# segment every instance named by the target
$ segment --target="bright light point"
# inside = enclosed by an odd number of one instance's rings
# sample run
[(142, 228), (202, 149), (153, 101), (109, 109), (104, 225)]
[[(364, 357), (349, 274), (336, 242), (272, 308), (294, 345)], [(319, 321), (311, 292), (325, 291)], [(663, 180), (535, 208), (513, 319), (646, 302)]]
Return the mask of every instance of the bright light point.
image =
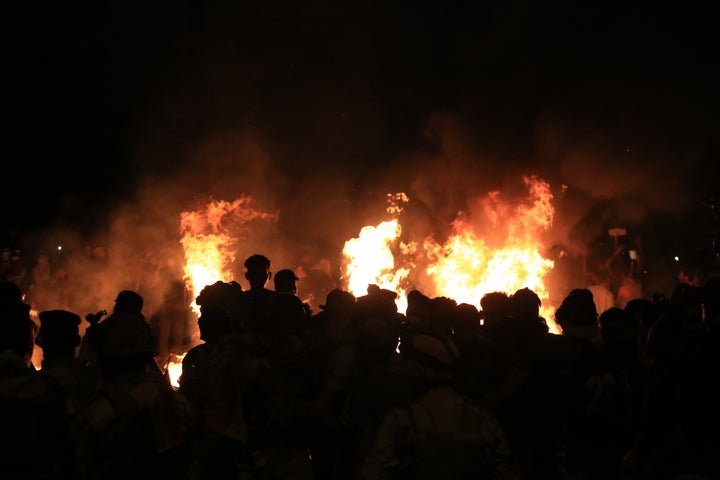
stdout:
[(62, 251), (63, 248), (62, 245), (58, 245), (57, 248), (58, 251)]
[(674, 259), (676, 262), (679, 261), (679, 257), (677, 256), (675, 256)]

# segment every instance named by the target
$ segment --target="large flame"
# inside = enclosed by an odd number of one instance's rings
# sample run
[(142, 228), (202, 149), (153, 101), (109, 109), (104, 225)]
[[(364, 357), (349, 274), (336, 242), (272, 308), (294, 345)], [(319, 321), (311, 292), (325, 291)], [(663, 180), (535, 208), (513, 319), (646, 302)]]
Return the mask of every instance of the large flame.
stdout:
[(192, 309), (197, 314), (199, 309), (194, 300), (203, 288), (218, 281), (232, 281), (231, 266), (235, 260), (238, 230), (251, 220), (267, 220), (276, 221), (278, 215), (258, 211), (251, 207), (253, 200), (251, 196), (243, 196), (231, 202), (223, 201), (212, 201), (201, 210), (182, 212), (180, 224), (181, 243), (185, 257), (184, 276), (186, 284), (193, 294)]
[[(362, 228), (358, 237), (348, 240), (345, 244), (342, 252), (345, 263), (343, 267), (343, 276), (347, 283), (346, 289), (358, 297), (366, 294), (368, 285), (375, 284), (381, 288), (395, 291), (398, 295), (397, 305), (400, 312), (404, 312), (407, 306), (406, 293), (401, 285), (411, 271), (407, 268), (399, 267), (392, 250), (397, 247), (402, 229), (397, 219), (382, 222), (376, 226), (366, 226)], [(399, 215), (402, 211), (402, 205), (409, 200), (403, 192), (392, 195), (388, 194), (389, 206), (387, 210), (390, 214)]]
[[(511, 294), (525, 286), (536, 292), (543, 302), (547, 302), (549, 295), (544, 284), (545, 277), (555, 264), (542, 256), (541, 233), (551, 226), (554, 213), (551, 190), (547, 183), (533, 176), (523, 178), (530, 196), (514, 206), (502, 200), (499, 192), (491, 192), (481, 202), (484, 218), (476, 225), (462, 211), (452, 223), (451, 233), (442, 244), (431, 235), (422, 242), (424, 257), (417, 257), (416, 245), (398, 242), (402, 229), (399, 219), (384, 221), (376, 226), (364, 226), (359, 236), (347, 241), (343, 250), (345, 262), (343, 269), (348, 290), (357, 295), (365, 294), (368, 284), (372, 283), (399, 293), (398, 308), (403, 312), (407, 305), (406, 293), (409, 273), (422, 264), (432, 284), (413, 287), (433, 296), (446, 296), (459, 302), (478, 306), (483, 295), (490, 292), (501, 291)], [(554, 333), (560, 331), (552, 320), (553, 308), (543, 303), (541, 313)], [(399, 215), (403, 212), (394, 203), (388, 212)], [(403, 193), (389, 198), (394, 201), (400, 195), (404, 202), (409, 201)]]
[(546, 304), (549, 295), (544, 283), (545, 276), (555, 266), (553, 261), (542, 257), (541, 233), (551, 226), (554, 210), (551, 203), (552, 195), (548, 184), (534, 177), (525, 177), (524, 181), (530, 192), (529, 198), (513, 207), (500, 200), (498, 192), (490, 192), (484, 203), (487, 223), (479, 226), (485, 237), (478, 237), (475, 226), (461, 215), (453, 224), (453, 233), (443, 245), (436, 243), (432, 237), (427, 239), (424, 245), (431, 263), (427, 271), (434, 280), (437, 294), (477, 306), (483, 295), (490, 292), (501, 291), (509, 294), (526, 287), (534, 291), (544, 304), (541, 313), (551, 324), (551, 329), (557, 330), (552, 320), (552, 307)]

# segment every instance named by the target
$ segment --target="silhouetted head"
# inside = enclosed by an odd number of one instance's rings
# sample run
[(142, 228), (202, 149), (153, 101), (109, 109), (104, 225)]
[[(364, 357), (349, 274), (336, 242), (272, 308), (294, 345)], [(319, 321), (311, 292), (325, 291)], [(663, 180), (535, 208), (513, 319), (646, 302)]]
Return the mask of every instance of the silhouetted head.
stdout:
[(494, 333), (498, 332), (502, 329), (508, 327), (508, 322), (510, 315), (510, 297), (504, 292), (497, 291), (487, 293), (480, 299), (481, 313), (484, 328), (489, 332)]
[(299, 279), (292, 269), (282, 269), (274, 274), (274, 283), (275, 291), (279, 293), (288, 293), (297, 294), (297, 285), (296, 283)]
[(599, 317), (600, 331), (602, 338), (604, 342), (627, 341), (636, 341), (638, 334), (638, 328), (639, 322), (625, 310), (617, 307), (611, 307), (603, 312)]
[(391, 301), (396, 306), (395, 302), (398, 296), (397, 292), (389, 289), (384, 288), (380, 288), (377, 284), (369, 284), (367, 288), (367, 295), (376, 295), (381, 296)]
[(117, 295), (113, 311), (116, 313), (125, 313), (138, 315), (142, 315), (142, 310), (144, 301), (142, 296), (136, 292), (131, 290), (123, 290)]
[(239, 308), (242, 304), (242, 295), (243, 291), (241, 285), (234, 281), (228, 282), (218, 281), (213, 284), (205, 286), (198, 295), (195, 300), (196, 304), (202, 307), (209, 306), (221, 307), (227, 309)]
[(455, 376), (457, 364), (460, 358), (460, 353), (458, 348), (451, 337), (436, 334), (423, 331), (410, 330), (401, 336), (398, 349), (404, 373), (430, 381), (445, 381), (450, 380)]
[(379, 289), (373, 290), (369, 289), (368, 294), (358, 297), (354, 304), (354, 313), (361, 318), (375, 318), (383, 320), (391, 320), (397, 311), (397, 304), (387, 295), (382, 294)]
[(356, 300), (355, 296), (350, 292), (345, 291), (339, 288), (335, 288), (327, 294), (325, 304), (318, 305), (320, 309), (333, 313), (337, 313), (341, 312), (346, 313), (350, 313)]
[(235, 333), (236, 331), (235, 325), (226, 309), (220, 306), (211, 304), (207, 304), (201, 307), (201, 313), (198, 319), (198, 327), (200, 331), (200, 339), (207, 343), (211, 343), (215, 341), (223, 335)]
[(443, 296), (439, 296), (431, 299), (429, 306), (429, 314), (427, 327), (438, 332), (441, 332), (449, 334), (454, 323), (456, 314), (457, 304), (456, 300)]
[(251, 290), (256, 290), (264, 288), (266, 284), (270, 279), (272, 275), (270, 271), (271, 263), (268, 257), (260, 254), (253, 254), (245, 260), (244, 265), (246, 270), (245, 277), (249, 282)]
[(39, 313), (40, 327), (36, 342), (43, 350), (43, 356), (46, 358), (56, 355), (73, 355), (76, 347), (80, 344), (79, 326), (81, 322), (80, 316), (72, 312), (64, 310), (48, 310)]
[(510, 307), (510, 314), (515, 317), (538, 317), (541, 305), (541, 301), (538, 295), (532, 290), (526, 287), (518, 290), (510, 297), (509, 305)]
[(518, 333), (525, 334), (547, 333), (548, 329), (546, 322), (540, 315), (540, 311), (541, 301), (538, 295), (532, 290), (528, 288), (523, 288), (518, 290), (511, 296), (509, 301), (510, 315), (512, 320), (513, 328), (518, 330)]
[(23, 302), (15, 300), (8, 301), (0, 301), (0, 352), (8, 350), (22, 358), (29, 367), (34, 345), (34, 340), (38, 331), (37, 326), (30, 316), (30, 306)]
[(0, 301), (14, 301), (23, 302), (23, 296), (22, 292), (20, 288), (16, 283), (9, 281), (2, 281), (0, 284)]
[(464, 330), (477, 330), (480, 326), (480, 312), (474, 305), (467, 303), (461, 303), (457, 305), (455, 316), (454, 328)]
[(409, 291), (407, 298), (406, 316), (409, 323), (426, 325), (429, 321), (430, 308), (431, 298), (416, 289)]
[(564, 298), (560, 306), (555, 313), (556, 320), (563, 330), (563, 334), (575, 337), (590, 339), (594, 337), (598, 334), (598, 316), (592, 293), (589, 289), (573, 289), (569, 295)]

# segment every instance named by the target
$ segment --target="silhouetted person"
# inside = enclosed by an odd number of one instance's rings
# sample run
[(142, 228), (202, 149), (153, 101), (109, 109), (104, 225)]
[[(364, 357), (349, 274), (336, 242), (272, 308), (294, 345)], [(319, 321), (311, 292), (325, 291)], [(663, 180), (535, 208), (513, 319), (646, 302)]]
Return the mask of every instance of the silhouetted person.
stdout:
[(567, 410), (567, 422), (565, 440), (567, 455), (567, 468), (571, 474), (585, 474), (591, 465), (591, 445), (595, 432), (590, 432), (587, 426), (588, 412), (593, 394), (589, 387), (589, 378), (597, 370), (597, 353), (594, 343), (599, 337), (600, 332), (596, 307), (590, 290), (582, 287), (572, 290), (564, 299), (555, 313), (555, 317), (562, 330), (562, 336), (565, 359), (565, 365), (562, 373), (568, 392), (565, 402)]
[[(155, 341), (150, 327), (143, 318), (135, 313), (124, 313), (122, 301), (127, 297), (120, 296), (118, 310), (96, 326), (94, 345), (103, 379), (103, 386), (98, 397), (83, 410), (79, 419), (80, 444), (79, 451), (83, 473), (88, 478), (131, 478), (138, 479), (181, 478), (187, 473), (190, 466), (193, 441), (194, 413), (191, 405), (183, 395), (176, 391), (149, 366), (154, 360)], [(129, 296), (130, 303), (137, 302), (137, 297)]]
[[(138, 318), (149, 326), (142, 311), (144, 304), (143, 297), (136, 292), (131, 290), (123, 290), (118, 293), (115, 301), (112, 314), (103, 321), (112, 318)], [(78, 357), (82, 362), (97, 365), (97, 342), (95, 337), (102, 318), (106, 313), (104, 310), (97, 313), (86, 315), (86, 320), (91, 324), (86, 330), (81, 343)], [(155, 371), (158, 375), (163, 376), (154, 358), (157, 354), (157, 344), (154, 348), (152, 361), (148, 363), (148, 367)], [(155, 341), (154, 335), (150, 337)]]
[(497, 341), (502, 341), (502, 338), (508, 335), (510, 328), (510, 298), (507, 293), (498, 291), (486, 293), (480, 300), (480, 306), (483, 329), (483, 336), (487, 338), (497, 338)]
[(245, 306), (245, 317), (246, 327), (252, 330), (260, 323), (267, 320), (270, 316), (269, 305), (276, 292), (266, 287), (272, 276), (270, 260), (266, 256), (256, 253), (248, 257), (244, 263), (245, 271), (244, 275), (250, 286), (249, 290), (244, 290)]
[(339, 288), (335, 288), (327, 294), (325, 303), (319, 305), (320, 312), (313, 314), (309, 323), (309, 333), (331, 342), (344, 341), (351, 332), (351, 322), (353, 307), (355, 303), (355, 297), (351, 292), (345, 291)]
[(68, 413), (74, 417), (97, 395), (100, 387), (100, 371), (94, 366), (85, 364), (78, 359), (76, 355), (81, 339), (79, 332), (80, 318), (77, 314), (64, 310), (47, 310), (39, 312), (40, 327), (36, 342), (38, 346), (42, 348), (42, 355), (41, 373), (55, 378), (67, 391), (69, 400), (68, 405)]
[(252, 384), (254, 372), (248, 365), (248, 344), (246, 338), (238, 332), (237, 325), (226, 306), (232, 306), (237, 300), (237, 296), (241, 291), (238, 284), (218, 282), (204, 288), (196, 301), (201, 305), (201, 313), (198, 319), (201, 343), (190, 349), (183, 360), (182, 374), (179, 380), (179, 391), (191, 401), (197, 414), (196, 421), (197, 441), (194, 446), (192, 470), (189, 478), (193, 480), (221, 478), (236, 478), (240, 471), (254, 469), (254, 461), (247, 447), (249, 436), (244, 412), (245, 392)]
[(407, 322), (412, 325), (421, 326), (428, 326), (429, 323), (430, 307), (431, 298), (416, 289), (413, 289), (407, 295), (407, 306), (405, 314)]
[(387, 410), (377, 430), (371, 447), (364, 458), (361, 479), (397, 478), (402, 479), (473, 478), (520, 479), (519, 471), (515, 466), (505, 433), (500, 423), (491, 413), (460, 395), (452, 385), (459, 353), (451, 339), (430, 333), (409, 332), (400, 339), (399, 358), (394, 368), (400, 374), (410, 378), (411, 400), (408, 405)]
[(560, 364), (556, 335), (550, 334), (545, 321), (539, 314), (541, 302), (537, 294), (529, 288), (521, 288), (505, 299), (502, 294), (487, 295), (480, 301), (489, 307), (490, 320), (486, 325), (488, 335), (484, 343), (487, 384), (487, 392), (482, 398), (483, 404), (498, 417), (504, 428), (512, 450), (527, 479), (560, 479), (557, 456), (560, 449), (564, 427), (562, 395), (563, 389), (557, 374)]
[(22, 302), (4, 299), (0, 301), (0, 437), (4, 440), (0, 449), (0, 476), (5, 479), (65, 479), (77, 477), (73, 438), (67, 410), (66, 391), (59, 382), (49, 375), (44, 375), (34, 369), (30, 361), (37, 332), (37, 326), (29, 316), (30, 306)]
[(298, 289), (297, 282), (299, 279), (291, 269), (283, 269), (275, 272), (273, 279), (275, 291), (279, 293), (286, 293), (297, 294)]
[(353, 382), (356, 373), (357, 363), (354, 346), (354, 337), (357, 332), (352, 320), (355, 297), (351, 292), (336, 288), (328, 293), (324, 304), (320, 304), (321, 311), (313, 316), (310, 323), (309, 335), (313, 340), (313, 347), (320, 356), (319, 363), (323, 366), (315, 406), (323, 431), (314, 438), (312, 446), (314, 472), (317, 480), (328, 479), (345, 479), (355, 474), (354, 463), (356, 432), (353, 415)]
[(262, 462), (257, 465), (259, 478), (280, 479), (314, 479), (312, 462), (308, 454), (319, 429), (319, 421), (315, 406), (323, 366), (322, 357), (313, 356), (312, 344), (306, 333), (305, 313), (301, 300), (295, 295), (288, 293), (278, 293), (270, 301), (270, 316), (255, 329), (258, 340), (255, 361), (267, 366), (265, 370), (260, 372), (252, 389), (245, 398), (245, 415), (248, 422), (248, 447)]
[[(301, 279), (290, 269), (283, 269), (276, 272), (273, 277), (274, 285), (276, 293), (289, 293), (298, 296), (298, 287), (297, 282)], [(303, 305), (305, 312), (306, 320), (309, 320), (313, 313), (309, 304), (303, 301)]]
[(642, 393), (637, 391), (643, 385), (637, 383), (634, 373), (639, 360), (639, 350), (637, 342), (637, 330), (633, 318), (620, 308), (612, 307), (603, 312), (599, 317), (600, 335), (596, 362), (592, 365), (586, 385), (588, 393), (583, 415), (575, 419), (575, 427), (582, 432), (583, 450), (579, 468), (584, 478), (602, 480), (622, 479), (622, 465), (624, 456), (629, 450), (638, 432), (637, 412), (635, 406)]
[[(717, 453), (720, 447), (716, 434), (720, 425), (718, 406), (720, 391), (718, 387), (720, 352), (717, 330), (708, 320), (716, 319), (718, 300), (716, 288), (698, 287), (681, 283), (674, 290), (666, 308), (651, 328), (647, 342), (647, 353), (654, 359), (647, 388), (640, 433), (625, 465), (631, 478), (650, 479), (671, 479), (693, 474), (701, 478), (719, 478), (720, 464)], [(708, 306), (711, 316), (702, 315)]]
[(531, 289), (526, 287), (517, 290), (510, 298), (509, 305), (512, 328), (517, 332), (531, 336), (538, 333), (547, 333), (548, 331), (546, 320), (540, 316), (541, 301), (538, 295)]

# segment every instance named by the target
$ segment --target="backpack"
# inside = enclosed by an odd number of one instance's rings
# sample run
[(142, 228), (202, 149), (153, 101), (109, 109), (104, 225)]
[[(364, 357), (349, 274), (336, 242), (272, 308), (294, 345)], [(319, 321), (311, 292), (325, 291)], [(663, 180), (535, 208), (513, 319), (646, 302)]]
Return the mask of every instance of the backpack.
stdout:
[[(470, 406), (465, 402), (457, 431), (440, 431), (428, 409), (420, 401), (410, 405), (409, 410), (412, 428), (408, 438), (399, 445), (398, 456), (401, 460), (401, 465), (396, 469), (394, 479), (434, 480), (443, 479), (464, 480), (494, 478), (493, 454), (483, 433), (463, 430), (470, 415), (477, 416)], [(429, 418), (435, 430), (422, 431), (417, 428), (417, 418), (422, 415)]]

